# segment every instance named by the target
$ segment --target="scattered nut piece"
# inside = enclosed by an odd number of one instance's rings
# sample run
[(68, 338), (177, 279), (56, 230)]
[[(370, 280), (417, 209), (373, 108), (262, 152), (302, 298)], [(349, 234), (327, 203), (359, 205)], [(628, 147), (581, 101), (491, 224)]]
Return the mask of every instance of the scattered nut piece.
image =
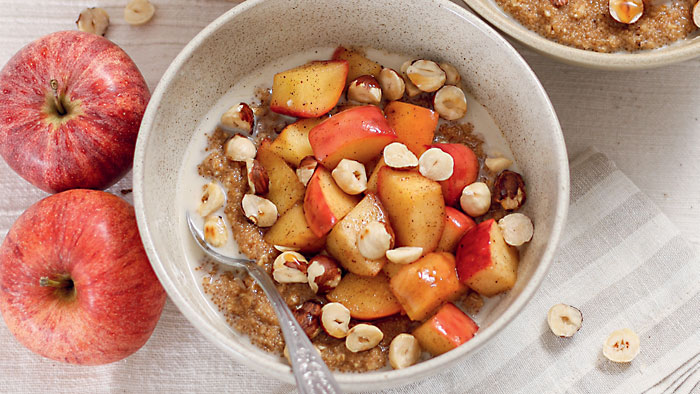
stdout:
[(440, 68), (444, 71), (446, 75), (446, 79), (445, 84), (448, 85), (458, 85), (461, 81), (461, 77), (458, 71), (455, 67), (448, 63), (443, 62), (439, 64)]
[(253, 194), (245, 194), (242, 199), (242, 206), (244, 213), (248, 219), (259, 227), (270, 227), (276, 222), (278, 214), (277, 207), (269, 200)]
[(315, 338), (321, 331), (321, 327), (320, 318), (322, 309), (320, 304), (315, 301), (306, 301), (297, 309), (293, 311), (293, 314), (308, 337), (311, 339)]
[(323, 255), (317, 255), (309, 261), (307, 272), (308, 284), (315, 293), (326, 293), (337, 287), (341, 279), (342, 273), (337, 262), (331, 257)]
[(127, 5), (124, 11), (124, 17), (125, 21), (131, 25), (141, 25), (146, 23), (151, 20), (155, 12), (155, 7), (147, 0), (131, 0)]
[(279, 245), (273, 245), (273, 247), (277, 250), (281, 252), (293, 251), (297, 251), (299, 250), (298, 248), (285, 246)]
[(572, 306), (560, 303), (552, 306), (549, 310), (547, 316), (547, 322), (552, 332), (559, 337), (571, 337), (581, 328), (583, 320), (582, 314), (580, 310)]
[(203, 194), (201, 198), (201, 202), (198, 208), (198, 212), (200, 216), (205, 217), (209, 215), (223, 206), (225, 201), (225, 195), (223, 189), (218, 184), (214, 182), (209, 182), (204, 188)]
[(384, 223), (377, 221), (372, 221), (366, 225), (364, 229), (358, 234), (357, 246), (362, 256), (368, 259), (378, 259), (384, 257), (386, 252), (392, 247), (393, 239), (392, 235), (388, 232)]
[(405, 145), (399, 142), (394, 142), (386, 146), (383, 151), (383, 157), (387, 166), (394, 168), (408, 168), (418, 166), (418, 159)]
[(417, 339), (413, 335), (405, 333), (401, 333), (394, 338), (391, 342), (389, 350), (389, 356), (390, 365), (395, 369), (400, 369), (408, 367), (416, 363), (420, 358), (422, 351)]
[(692, 17), (694, 23), (699, 29), (700, 27), (700, 1), (697, 1), (693, 8)]
[(297, 176), (301, 183), (306, 187), (313, 174), (318, 165), (318, 161), (316, 160), (314, 156), (305, 156), (301, 161), (296, 171)]
[(267, 194), (269, 190), (269, 177), (266, 170), (256, 159), (246, 161), (247, 177), (250, 190), (252, 194), (261, 194), (259, 195)]
[(505, 216), (498, 221), (498, 225), (502, 232), (506, 243), (512, 246), (519, 246), (530, 241), (532, 238), (534, 231), (533, 224), (529, 217), (521, 213), (513, 213)]
[(484, 305), (484, 301), (481, 295), (471, 289), (467, 296), (463, 299), (462, 304), (467, 314), (472, 315), (476, 315)]
[(521, 175), (512, 171), (506, 170), (501, 172), (494, 183), (494, 200), (499, 203), (500, 203), (504, 210), (515, 210), (521, 207), (525, 203), (526, 199), (525, 185)]
[(248, 134), (252, 133), (254, 122), (254, 114), (250, 107), (245, 103), (239, 103), (241, 104), (230, 107), (222, 116), (220, 121), (222, 125), (226, 126), (226, 127), (243, 131)]
[(337, 185), (347, 194), (354, 195), (364, 192), (367, 188), (367, 179), (366, 170), (363, 164), (354, 160), (342, 159), (338, 164), (331, 174)]
[(376, 105), (380, 103), (382, 98), (382, 89), (378, 81), (372, 75), (362, 75), (351, 82), (348, 87), (347, 96), (348, 99), (356, 102)]
[(609, 11), (612, 18), (621, 23), (630, 24), (637, 22), (641, 17), (644, 10), (644, 4), (642, 0), (609, 0)]
[(225, 223), (222, 216), (211, 215), (205, 218), (204, 227), (204, 238), (206, 242), (215, 247), (220, 247), (226, 244), (228, 238), (228, 234)]
[(438, 148), (430, 148), (422, 154), (418, 162), (419, 168), (419, 172), (424, 176), (435, 181), (441, 181), (446, 180), (452, 176), (454, 168), (454, 160), (451, 155)]
[(485, 159), (485, 164), (488, 169), (492, 172), (497, 174), (505, 170), (513, 164), (512, 160), (502, 157), (489, 158), (491, 157)]
[(475, 182), (465, 187), (460, 198), (460, 205), (465, 213), (473, 217), (481, 216), (489, 210), (491, 203), (491, 193), (487, 185), (482, 182)]
[(557, 8), (568, 4), (568, 0), (550, 0), (551, 4)]
[(337, 338), (343, 338), (347, 336), (349, 329), (349, 325), (351, 318), (350, 311), (343, 305), (337, 302), (334, 302), (323, 305), (321, 319), (322, 325), (325, 331), (331, 336)]
[(235, 161), (247, 162), (247, 161), (255, 159), (256, 155), (256, 148), (254, 143), (249, 139), (241, 135), (236, 135), (225, 142), (224, 147), (225, 156), (229, 159)]
[(383, 68), (377, 77), (385, 99), (388, 100), (397, 100), (403, 97), (405, 90), (405, 84), (404, 80), (395, 70), (388, 68)]
[(406, 70), (406, 74), (412, 83), (422, 91), (425, 92), (432, 92), (436, 91), (442, 87), (446, 80), (446, 74), (437, 63), (429, 60), (417, 60), (410, 65)]
[(465, 94), (459, 87), (448, 85), (441, 88), (435, 95), (433, 103), (436, 111), (443, 119), (450, 120), (456, 120), (462, 118), (467, 112), (467, 103)]
[(419, 259), (422, 255), (423, 251), (423, 247), (401, 247), (393, 249), (386, 251), (386, 256), (389, 261), (393, 263), (400, 264), (408, 264), (413, 262)]
[(383, 338), (383, 334), (380, 329), (373, 325), (361, 323), (354, 326), (348, 331), (346, 339), (346, 348), (350, 351), (354, 353), (371, 349), (379, 344)]
[(85, 8), (79, 15), (79, 17), (76, 22), (78, 30), (102, 36), (104, 36), (110, 23), (108, 14), (104, 9), (97, 7)]
[(304, 256), (296, 252), (284, 252), (275, 259), (273, 266), (273, 278), (280, 283), (307, 283), (307, 274), (308, 262)]
[(614, 362), (624, 363), (631, 362), (638, 354), (640, 350), (640, 340), (637, 334), (630, 329), (624, 327), (624, 329), (613, 331), (603, 344), (603, 353), (605, 357)]

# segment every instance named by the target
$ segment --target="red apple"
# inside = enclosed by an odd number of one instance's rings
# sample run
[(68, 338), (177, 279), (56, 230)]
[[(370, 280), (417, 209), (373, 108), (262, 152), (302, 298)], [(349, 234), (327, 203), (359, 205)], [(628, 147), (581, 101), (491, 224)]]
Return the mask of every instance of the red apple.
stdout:
[(451, 303), (447, 303), (440, 308), (436, 314), (413, 331), (413, 334), (419, 342), (422, 349), (427, 351), (434, 356), (442, 354), (457, 347), (473, 338), (479, 327), (471, 318)]
[(473, 219), (456, 209), (451, 207), (446, 207), (445, 210), (446, 214), (445, 219), (446, 223), (436, 251), (443, 252), (454, 253), (457, 246), (462, 237), (467, 231), (476, 225)]
[(52, 193), (74, 188), (102, 189), (108, 187), (129, 170), (132, 164), (135, 144), (142, 117), (150, 96), (147, 85), (137, 67), (123, 50), (103, 37), (77, 31), (65, 31), (51, 34), (32, 42), (15, 54), (0, 72), (0, 153), (10, 167), (26, 180), (43, 190)]
[(33, 205), (17, 219), (0, 247), (0, 311), (9, 329), (19, 342), (34, 352), (51, 359), (75, 364), (96, 365), (113, 362), (124, 358), (135, 352), (148, 340), (158, 321), (166, 299), (166, 295), (151, 267), (140, 239), (133, 208), (122, 199), (101, 191), (79, 189), (63, 192), (46, 198)]
[(398, 137), (398, 141), (403, 143), (418, 157), (427, 150), (426, 146), (432, 143), (435, 131), (438, 125), (439, 116), (436, 112), (424, 107), (403, 102), (393, 101), (386, 105), (385, 112), (388, 122), (394, 129)]
[(457, 204), (465, 186), (475, 182), (478, 176), (479, 170), (479, 165), (477, 157), (471, 149), (463, 144), (451, 143), (439, 143), (431, 146), (442, 150), (452, 156), (454, 160), (453, 175), (446, 180), (440, 182), (445, 200), (446, 204), (452, 206)]
[(319, 166), (314, 173), (309, 181), (304, 198), (304, 203), (303, 208), (306, 220), (311, 231), (319, 238), (324, 237), (333, 227), (338, 222), (356, 206), (360, 202), (360, 197), (346, 194), (335, 182), (332, 177), (331, 172), (324, 168)]

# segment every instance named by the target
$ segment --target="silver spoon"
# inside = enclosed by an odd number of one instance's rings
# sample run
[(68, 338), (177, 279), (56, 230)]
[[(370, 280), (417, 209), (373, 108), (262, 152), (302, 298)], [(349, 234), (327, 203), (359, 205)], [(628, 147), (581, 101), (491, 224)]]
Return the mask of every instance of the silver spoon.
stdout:
[(321, 393), (342, 393), (332, 374), (286, 304), (267, 272), (253, 260), (229, 257), (221, 254), (211, 248), (193, 222), (189, 213), (186, 213), (187, 224), (192, 235), (198, 245), (209, 257), (222, 264), (244, 269), (256, 280), (267, 296), (278, 318), (289, 353), (293, 372), (299, 392), (304, 394)]

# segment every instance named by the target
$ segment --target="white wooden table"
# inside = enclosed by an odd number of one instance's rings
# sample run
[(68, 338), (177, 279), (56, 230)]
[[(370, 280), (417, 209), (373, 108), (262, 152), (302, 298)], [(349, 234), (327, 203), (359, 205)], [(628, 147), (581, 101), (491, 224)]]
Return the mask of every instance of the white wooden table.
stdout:
[[(591, 70), (561, 64), (518, 46), (520, 51), (539, 77), (550, 96), (561, 122), (570, 157), (592, 145), (608, 155), (673, 221), (692, 244), (700, 244), (700, 59), (653, 70), (628, 72), (614, 72)], [(123, 20), (122, 13), (127, 0), (0, 0), (0, 65), (4, 65), (15, 52), (30, 41), (50, 32), (75, 28), (74, 22), (83, 7), (100, 5), (110, 13), (112, 23), (106, 37), (123, 47), (140, 67), (151, 89), (155, 87), (162, 73), (180, 50), (199, 30), (237, 3), (224, 0), (152, 0), (157, 7), (156, 16), (148, 25), (130, 28)], [(0, 217), (0, 241), (15, 220), (30, 205), (46, 195), (30, 186), (0, 161)], [(131, 179), (128, 175), (115, 188), (130, 188)]]

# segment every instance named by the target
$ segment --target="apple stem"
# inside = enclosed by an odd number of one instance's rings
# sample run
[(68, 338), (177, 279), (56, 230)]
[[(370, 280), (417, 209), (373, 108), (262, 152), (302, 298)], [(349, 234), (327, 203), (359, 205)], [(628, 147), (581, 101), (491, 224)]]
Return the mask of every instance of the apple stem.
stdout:
[(68, 275), (59, 275), (56, 279), (52, 279), (47, 277), (41, 277), (39, 282), (41, 287), (46, 287), (65, 288), (73, 286), (73, 282)]
[(50, 85), (52, 89), (53, 93), (54, 103), (56, 107), (56, 109), (59, 115), (65, 115), (66, 111), (62, 103), (61, 102), (58, 92), (58, 83), (56, 79), (52, 79), (50, 82)]

